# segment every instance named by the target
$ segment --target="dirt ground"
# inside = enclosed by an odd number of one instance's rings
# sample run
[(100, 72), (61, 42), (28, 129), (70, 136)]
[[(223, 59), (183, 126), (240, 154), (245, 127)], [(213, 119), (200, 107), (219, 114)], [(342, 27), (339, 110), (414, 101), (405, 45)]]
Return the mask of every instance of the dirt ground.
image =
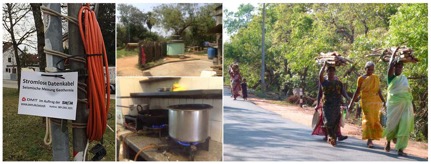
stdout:
[(125, 57), (117, 59), (117, 75), (120, 76), (199, 76), (202, 70), (212, 70), (209, 66), (213, 65), (211, 60), (205, 55), (198, 55), (189, 53), (184, 55), (187, 57), (183, 59), (179, 58), (166, 57), (162, 60), (167, 64), (163, 64), (143, 71), (138, 68), (138, 56), (133, 56)]
[[(275, 112), (283, 117), (302, 124), (311, 127), (311, 122), (314, 111), (314, 108), (310, 107), (300, 108), (299, 106), (289, 105), (282, 105), (276, 101), (270, 100), (261, 99), (251, 94), (248, 100), (257, 105), (267, 110)], [(428, 143), (418, 142), (410, 140), (405, 151), (408, 155), (409, 154), (423, 158), (428, 158)], [(344, 127), (341, 130), (342, 134), (350, 137), (354, 137), (361, 140), (361, 130), (360, 126), (352, 124), (346, 123)], [(384, 147), (385, 139), (381, 139), (377, 141), (373, 141), (374, 144)], [(393, 149), (395, 145), (391, 143), (391, 148)], [(366, 146), (366, 142), (364, 139), (364, 146)]]
[(141, 76), (143, 75), (142, 71), (138, 68), (138, 61), (139, 57), (136, 55), (134, 56), (130, 56), (117, 59), (116, 65), (117, 67), (117, 76)]

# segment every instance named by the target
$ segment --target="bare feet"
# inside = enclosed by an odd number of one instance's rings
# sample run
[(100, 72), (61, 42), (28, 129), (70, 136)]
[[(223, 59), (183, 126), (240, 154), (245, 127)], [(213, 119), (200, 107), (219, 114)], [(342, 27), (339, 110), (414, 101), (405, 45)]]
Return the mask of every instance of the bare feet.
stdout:
[(401, 156), (407, 156), (407, 154), (402, 151), (404, 150), (401, 149), (399, 150), (398, 151), (398, 155)]
[(370, 148), (374, 148), (374, 146), (372, 142), (372, 140), (368, 140), (367, 143), (367, 147)]
[(336, 145), (336, 139), (331, 137), (328, 139), (328, 143), (330, 143), (334, 148)]
[(387, 141), (384, 149), (386, 152), (390, 152), (390, 141)]

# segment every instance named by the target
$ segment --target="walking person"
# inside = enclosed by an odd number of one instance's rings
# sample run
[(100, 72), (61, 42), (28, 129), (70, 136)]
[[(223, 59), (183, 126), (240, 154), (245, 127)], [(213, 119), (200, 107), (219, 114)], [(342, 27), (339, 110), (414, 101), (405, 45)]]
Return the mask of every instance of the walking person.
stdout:
[(380, 114), (380, 110), (381, 110), (385, 101), (382, 95), (380, 87), (380, 81), (379, 77), (373, 74), (375, 66), (374, 62), (368, 61), (365, 66), (366, 74), (359, 77), (357, 81), (357, 88), (353, 96), (353, 98), (350, 102), (348, 108), (350, 111), (353, 106), (354, 101), (361, 95), (360, 104), (362, 108), (362, 139), (367, 141), (367, 148), (373, 148), (374, 146), (372, 140), (379, 140), (382, 136), (383, 129), (379, 118)]
[(243, 78), (242, 81), (241, 85), (242, 91), (242, 96), (244, 100), (247, 100), (248, 95), (247, 92), (247, 83), (245, 78)]
[(232, 67), (232, 82), (231, 84), (232, 92), (234, 100), (236, 100), (237, 97), (240, 96), (239, 92), (241, 89), (241, 77), (239, 69), (239, 66), (236, 64), (235, 63)]
[[(321, 112), (320, 115), (318, 123), (316, 125), (313, 130), (312, 135), (321, 135), (326, 136), (322, 139), (327, 142), (328, 136), (327, 132), (325, 128), (322, 128), (323, 122), (323, 112)], [(317, 104), (315, 108), (316, 111), (322, 108), (321, 104), (322, 96), (322, 88), (319, 83), (318, 91)], [(339, 123), (336, 132), (337, 139), (338, 141), (342, 141), (348, 138), (348, 136), (343, 136), (341, 132), (341, 126)], [(343, 86), (342, 93), (343, 97), (344, 97), (348, 100), (350, 100), (350, 98), (344, 88)], [(335, 75), (335, 79), (338, 80), (338, 79)], [(327, 78), (328, 77), (324, 78), (327, 79)], [(341, 118), (341, 115), (340, 116)]]
[(334, 146), (336, 145), (336, 135), (337, 129), (339, 125), (341, 116), (340, 109), (342, 97), (342, 90), (343, 86), (341, 82), (335, 79), (335, 74), (336, 70), (334, 66), (329, 66), (326, 70), (328, 76), (328, 80), (324, 78), (324, 71), (327, 65), (327, 62), (325, 62), (322, 67), (319, 73), (319, 81), (322, 88), (323, 94), (322, 101), (323, 99), (323, 117), (324, 129), (325, 127), (328, 135), (328, 139), (327, 142)]
[(407, 146), (409, 138), (410, 133), (414, 130), (414, 107), (412, 101), (413, 99), (408, 82), (407, 76), (402, 75), (403, 67), (403, 62), (399, 61), (399, 58), (395, 59), (395, 55), (399, 47), (393, 52), (389, 62), (388, 75), (388, 81), (387, 112), (387, 116), (386, 127), (383, 134), (386, 138), (387, 142), (386, 141), (385, 151), (390, 152), (390, 140), (394, 141), (396, 143), (395, 148), (398, 152), (399, 157), (408, 155), (403, 151)]
[(233, 76), (234, 76), (233, 72), (234, 74), (233, 67), (234, 64), (230, 64), (232, 65), (229, 65), (229, 69), (228, 72), (230, 76), (230, 85), (231, 97), (233, 97), (234, 93), (233, 95), (233, 90), (232, 86), (234, 85), (232, 85), (233, 81)]

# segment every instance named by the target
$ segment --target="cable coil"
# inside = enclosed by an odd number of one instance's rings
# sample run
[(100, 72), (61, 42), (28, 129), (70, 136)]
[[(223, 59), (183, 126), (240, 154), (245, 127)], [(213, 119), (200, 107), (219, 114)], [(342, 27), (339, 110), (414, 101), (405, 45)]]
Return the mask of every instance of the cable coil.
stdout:
[[(87, 69), (88, 73), (87, 86), (87, 95), (89, 114), (86, 131), (89, 141), (99, 141), (101, 140), (106, 129), (107, 121), (107, 117), (110, 101), (109, 95), (110, 91), (110, 84), (107, 55), (103, 38), (94, 10), (93, 12), (88, 4), (81, 7), (78, 16), (78, 24), (85, 51), (87, 55)], [(105, 64), (105, 73), (103, 69), (103, 64)], [(105, 82), (107, 86), (105, 91)]]

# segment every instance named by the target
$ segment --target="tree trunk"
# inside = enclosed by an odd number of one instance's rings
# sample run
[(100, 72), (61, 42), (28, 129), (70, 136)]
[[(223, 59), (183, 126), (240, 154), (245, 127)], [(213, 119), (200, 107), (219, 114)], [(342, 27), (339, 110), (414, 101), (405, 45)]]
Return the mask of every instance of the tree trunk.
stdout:
[(44, 27), (43, 22), (41, 17), (41, 13), (40, 6), (43, 4), (37, 3), (32, 3), (31, 6), (35, 23), (35, 25), (37, 32), (37, 44), (38, 42), (37, 48), (39, 59), (39, 67), (41, 72), (45, 72), (46, 63), (46, 59), (44, 51), (45, 41), (44, 31)]
[(10, 25), (10, 29), (9, 33), (11, 34), (11, 38), (13, 46), (16, 63), (17, 69), (17, 76), (18, 84), (17, 82), (18, 88), (18, 92), (20, 91), (20, 87), (21, 71), (21, 66), (20, 59), (18, 53), (18, 45), (15, 39), (14, 31), (13, 26), (14, 28), (14, 24), (13, 22), (14, 20), (12, 16), (12, 4), (8, 3), (6, 4), (7, 8), (7, 12), (9, 20)]
[(306, 85), (305, 80), (306, 82), (306, 79), (308, 70), (308, 66), (304, 68), (304, 72), (302, 73), (301, 80), (301, 87), (304, 92)]

